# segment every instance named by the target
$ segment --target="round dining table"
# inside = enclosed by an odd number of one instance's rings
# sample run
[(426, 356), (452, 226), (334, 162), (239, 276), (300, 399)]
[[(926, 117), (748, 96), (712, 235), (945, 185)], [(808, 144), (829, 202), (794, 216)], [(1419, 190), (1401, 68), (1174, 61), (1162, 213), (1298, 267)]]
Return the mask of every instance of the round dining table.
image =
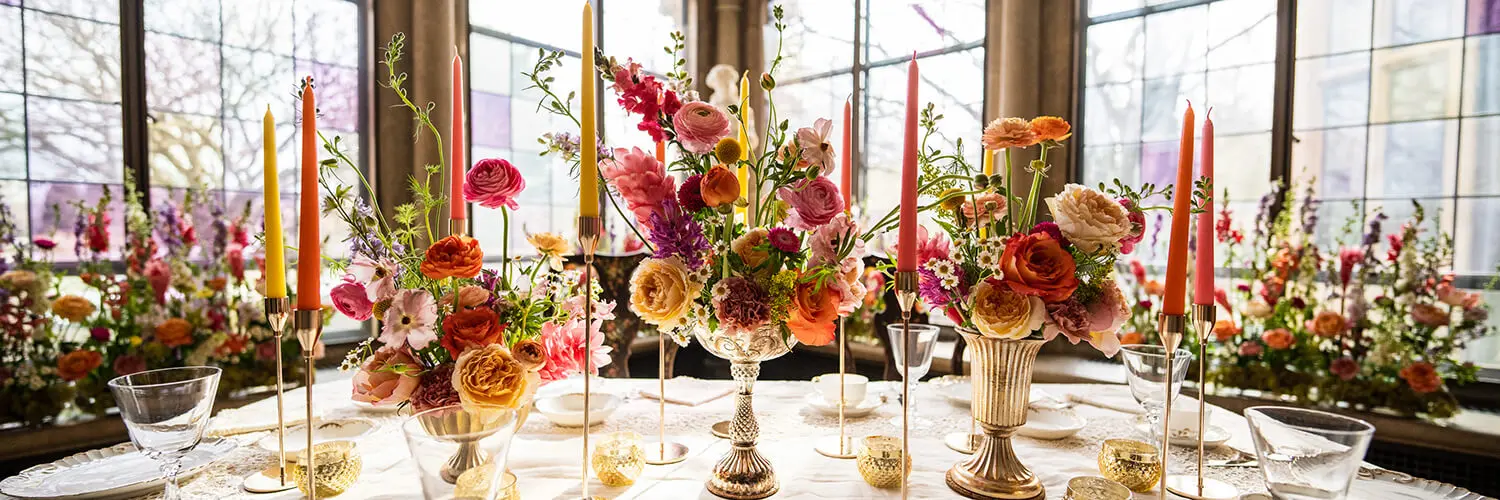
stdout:
[[(781, 484), (775, 499), (900, 499), (900, 490), (874, 488), (861, 478), (855, 460), (828, 458), (814, 450), (818, 440), (838, 434), (838, 418), (813, 405), (814, 383), (806, 381), (758, 381), (754, 386), (754, 404), (760, 427), (759, 450), (772, 462)], [(1078, 433), (1055, 441), (1016, 436), (1013, 441), (1016, 454), (1042, 480), (1048, 498), (1062, 498), (1070, 478), (1101, 475), (1096, 459), (1104, 440), (1114, 438), (1152, 440), (1142, 433), (1142, 416), (1126, 385), (1095, 384), (1035, 384), (1032, 397), (1070, 408), (1087, 423)], [(693, 405), (667, 403), (663, 428), (669, 440), (686, 444), (689, 456), (679, 463), (647, 467), (631, 487), (609, 487), (590, 476), (590, 494), (615, 499), (714, 499), (703, 484), (715, 462), (730, 448), (730, 443), (711, 434), (712, 424), (729, 418), (734, 410), (733, 381), (679, 377), (667, 384), (668, 401), (684, 396), (701, 399)], [(419, 477), (400, 426), (410, 411), (374, 408), (350, 400), (351, 384), (347, 376), (328, 377), (313, 386), (314, 411), (320, 421), (349, 418), (372, 420), (375, 428), (354, 440), (364, 468), (352, 487), (337, 498), (370, 499), (422, 499)], [(273, 466), (274, 454), (255, 444), (273, 432), (276, 406), (272, 397), (220, 413), (210, 422), (210, 433), (237, 442), (239, 446), (183, 483), (183, 491), (192, 498), (289, 499), (302, 497), (296, 489), (259, 495), (242, 490), (242, 478)], [(516, 476), (520, 498), (527, 500), (577, 499), (581, 492), (582, 429), (555, 426), (546, 416), (533, 411), (511, 443), (508, 467)], [(962, 498), (946, 486), (943, 474), (966, 456), (944, 445), (944, 435), (971, 429), (967, 405), (930, 381), (914, 384), (910, 431), (913, 460), (909, 498), (924, 499)], [(594, 379), (595, 391), (618, 395), (624, 402), (602, 423), (590, 429), (595, 443), (606, 433), (631, 430), (650, 440), (658, 434), (662, 420), (655, 394), (656, 379)], [(884, 401), (871, 414), (846, 420), (845, 433), (855, 437), (875, 435), (900, 436), (900, 382), (870, 382), (869, 397)], [(1233, 434), (1226, 444), (1210, 448), (1208, 460), (1222, 460), (1254, 453), (1247, 424), (1240, 415), (1219, 408), (1210, 412), (1211, 423)], [(1258, 470), (1252, 467), (1212, 468), (1206, 473), (1237, 487), (1243, 493), (1266, 491)], [(1196, 469), (1196, 448), (1172, 446), (1169, 471), (1190, 474)], [(287, 391), (288, 419), (302, 415), (303, 389)], [(564, 380), (541, 390), (541, 395), (562, 393), (579, 386)], [(1157, 498), (1155, 491), (1135, 494), (1136, 499)]]

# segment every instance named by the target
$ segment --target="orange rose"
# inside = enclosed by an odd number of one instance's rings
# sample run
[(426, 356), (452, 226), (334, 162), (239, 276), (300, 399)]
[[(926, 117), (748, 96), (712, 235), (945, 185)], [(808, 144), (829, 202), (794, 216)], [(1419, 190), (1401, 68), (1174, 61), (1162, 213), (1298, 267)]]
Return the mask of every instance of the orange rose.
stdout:
[(516, 408), (527, 403), (527, 397), (540, 381), (540, 376), (529, 370), (503, 346), (491, 344), (478, 349), (470, 350), (459, 356), (454, 366), (452, 384), (464, 406)]
[(439, 280), (450, 277), (472, 278), (478, 275), (483, 265), (483, 253), (477, 240), (466, 236), (450, 235), (431, 245), (426, 251), (425, 258), (420, 267), (421, 272), (430, 279)]
[(91, 302), (84, 298), (76, 295), (64, 295), (51, 303), (51, 309), (53, 313), (60, 317), (75, 323), (80, 323), (95, 312), (96, 308)]
[(1147, 295), (1160, 296), (1164, 295), (1165, 288), (1163, 283), (1157, 280), (1149, 280), (1143, 285), (1144, 291)]
[(1223, 342), (1227, 341), (1231, 339), (1242, 331), (1232, 320), (1217, 320), (1214, 325), (1212, 331), (1218, 341)]
[(840, 301), (840, 292), (828, 283), (823, 283), (818, 280), (810, 280), (802, 283), (800, 279), (794, 291), (787, 325), (798, 341), (813, 346), (827, 345), (835, 339), (835, 322), (838, 317), (838, 308)]
[(193, 343), (192, 332), (193, 326), (186, 320), (179, 318), (172, 318), (162, 322), (156, 326), (155, 331), (156, 340), (164, 345), (168, 347), (175, 347), (187, 345)]
[(445, 317), (442, 323), (443, 335), (440, 340), (441, 345), (455, 358), (470, 349), (503, 342), (506, 325), (501, 324), (498, 314), (491, 309), (479, 308), (452, 313)]
[(538, 371), (544, 366), (547, 360), (547, 351), (544, 343), (537, 339), (521, 339), (511, 346), (512, 355), (524, 366), (533, 371)]
[(1076, 264), (1071, 255), (1047, 233), (1041, 232), (1035, 234), (1015, 235), (1008, 240), (1000, 260), (1000, 266), (1004, 277), (1003, 281), (1012, 291), (1025, 295), (1039, 296), (1044, 302), (1055, 303), (1068, 299), (1077, 287)]
[(770, 256), (768, 250), (759, 247), (766, 246), (769, 232), (767, 228), (754, 228), (734, 240), (731, 245), (731, 249), (740, 257), (745, 266), (753, 269), (764, 263)]
[(723, 205), (734, 203), (740, 197), (740, 185), (739, 180), (733, 171), (721, 164), (713, 167), (702, 177), (700, 184), (701, 196), (706, 206), (716, 208)]
[(1145, 341), (1143, 335), (1137, 332), (1133, 331), (1131, 332), (1126, 332), (1120, 336), (1120, 343), (1124, 345), (1141, 344)]
[(1067, 139), (1070, 135), (1070, 124), (1065, 120), (1059, 117), (1051, 116), (1040, 116), (1032, 119), (1029, 123), (1030, 130), (1035, 134), (1038, 141), (1059, 141)]
[(58, 375), (63, 379), (69, 381), (76, 381), (85, 377), (102, 363), (102, 354), (89, 350), (75, 350), (59, 358), (57, 362)]
[(1317, 314), (1310, 324), (1310, 330), (1315, 334), (1321, 337), (1335, 337), (1345, 332), (1348, 328), (1348, 323), (1344, 316), (1335, 311), (1324, 311)]
[(1442, 381), (1433, 365), (1426, 362), (1416, 362), (1400, 370), (1399, 376), (1406, 381), (1413, 391), (1420, 393), (1428, 393), (1438, 391), (1441, 387)]
[(1284, 328), (1278, 328), (1265, 332), (1262, 336), (1262, 341), (1269, 347), (1273, 349), (1287, 349), (1291, 347), (1296, 340), (1290, 331)]

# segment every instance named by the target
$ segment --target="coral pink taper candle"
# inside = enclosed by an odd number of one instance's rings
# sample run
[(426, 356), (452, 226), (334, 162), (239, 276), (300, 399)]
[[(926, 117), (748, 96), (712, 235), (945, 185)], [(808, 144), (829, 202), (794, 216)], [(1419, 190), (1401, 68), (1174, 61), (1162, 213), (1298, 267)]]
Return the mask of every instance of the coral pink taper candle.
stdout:
[(467, 165), (465, 155), (464, 117), (465, 113), (463, 94), (463, 75), (462, 62), (455, 46), (455, 53), (452, 62), (452, 80), (450, 139), (451, 176), (450, 203), (450, 219), (466, 220), (466, 206), (463, 193)]
[(297, 258), (298, 276), (296, 304), (298, 310), (320, 310), (322, 306), (320, 280), (321, 269), (320, 252), (320, 222), (317, 146), (316, 109), (312, 77), (308, 77), (303, 88), (302, 99), (301, 163), (300, 208), (298, 217), (299, 233)]
[(916, 250), (916, 240), (918, 220), (917, 166), (918, 82), (919, 73), (915, 52), (909, 65), (904, 140), (898, 245), (897, 272), (913, 272), (917, 271)]
[(843, 138), (842, 165), (840, 181), (841, 193), (846, 212), (852, 212), (851, 195), (852, 142), (852, 101), (846, 100), (843, 115)]
[[(1197, 248), (1194, 281), (1195, 285), (1194, 304), (1208, 305), (1214, 302), (1214, 210), (1212, 189), (1210, 190), (1204, 204), (1205, 211), (1198, 215), (1196, 233)], [(1210, 109), (1206, 114), (1202, 134), (1202, 148), (1200, 152), (1201, 176), (1208, 180), (1208, 184), (1212, 187), (1213, 175), (1214, 131)]]
[(1183, 119), (1177, 180), (1174, 191), (1173, 209), (1167, 265), (1163, 313), (1169, 315), (1185, 315), (1185, 293), (1188, 252), (1187, 247), (1191, 214), (1191, 209), (1194, 137), (1194, 114), (1190, 102)]

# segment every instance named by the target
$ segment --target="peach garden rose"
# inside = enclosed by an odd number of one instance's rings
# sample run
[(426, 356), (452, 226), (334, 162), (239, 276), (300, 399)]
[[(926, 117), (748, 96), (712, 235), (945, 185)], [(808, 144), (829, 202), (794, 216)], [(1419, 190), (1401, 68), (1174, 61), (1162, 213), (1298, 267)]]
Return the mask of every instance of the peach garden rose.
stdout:
[(645, 321), (665, 330), (674, 329), (682, 325), (694, 301), (702, 292), (702, 284), (689, 279), (689, 271), (680, 259), (674, 257), (665, 259), (646, 259), (640, 264), (631, 280), (631, 308)]
[(1121, 240), (1130, 235), (1133, 226), (1128, 213), (1120, 203), (1098, 191), (1078, 184), (1067, 184), (1059, 194), (1046, 199), (1047, 205), (1063, 235), (1082, 251), (1093, 253), (1101, 249), (1118, 250)]
[(975, 326), (983, 335), (1005, 339), (1018, 339), (1023, 338), (1042, 326), (1046, 317), (1045, 305), (1040, 298), (1014, 292), (1003, 286), (998, 286), (987, 280), (976, 285), (973, 290), (973, 305), (972, 318)]
[(516, 408), (527, 402), (527, 397), (540, 382), (540, 377), (512, 355), (505, 347), (495, 344), (491, 344), (480, 348), (472, 349), (463, 353), (454, 364), (453, 385), (464, 406), (486, 406), (508, 408)]

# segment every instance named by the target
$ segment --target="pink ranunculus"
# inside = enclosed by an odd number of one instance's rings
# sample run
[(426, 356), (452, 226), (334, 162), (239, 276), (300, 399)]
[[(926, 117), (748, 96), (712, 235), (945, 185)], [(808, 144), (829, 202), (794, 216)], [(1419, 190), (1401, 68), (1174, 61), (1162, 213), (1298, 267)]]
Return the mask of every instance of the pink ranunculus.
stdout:
[(584, 347), (584, 322), (580, 319), (572, 319), (562, 324), (548, 323), (543, 325), (541, 336), (547, 352), (547, 360), (538, 373), (542, 379), (549, 382), (563, 379), (572, 374), (582, 372), (585, 352), (591, 356), (591, 373), (597, 373), (598, 368), (611, 362), (610, 354), (612, 347), (603, 345), (604, 337), (598, 330), (602, 323), (595, 320), (589, 348), (585, 351)]
[(826, 174), (831, 171), (834, 164), (835, 153), (830, 138), (832, 121), (825, 118), (818, 118), (814, 123), (814, 127), (805, 127), (798, 130), (795, 137), (797, 146), (801, 153), (801, 158), (812, 165), (822, 166), (821, 173)]
[(148, 282), (158, 303), (165, 304), (165, 295), (171, 283), (172, 277), (172, 272), (170, 266), (166, 263), (158, 259), (153, 259), (146, 264), (145, 273)]
[(498, 208), (503, 206), (515, 211), (519, 208), (515, 197), (526, 188), (526, 182), (520, 171), (505, 159), (483, 159), (474, 164), (466, 174), (463, 195), (465, 199), (487, 208)]
[(418, 387), (420, 378), (411, 374), (419, 373), (422, 367), (403, 350), (390, 347), (382, 347), (373, 354), (360, 368), (353, 378), (353, 386), (352, 399), (377, 406), (396, 405), (406, 401)]
[(354, 278), (356, 282), (363, 284), (367, 293), (367, 298), (372, 302), (379, 302), (391, 298), (396, 292), (395, 280), (396, 272), (396, 267), (394, 263), (388, 260), (377, 261), (364, 257), (356, 257), (350, 265), (349, 272)]
[(370, 319), (373, 314), (373, 303), (369, 300), (367, 291), (363, 285), (352, 281), (347, 281), (334, 287), (330, 293), (334, 308), (347, 317), (356, 321), (364, 321)]
[(145, 371), (147, 367), (145, 360), (140, 356), (131, 354), (127, 354), (119, 357), (114, 360), (111, 367), (117, 376), (122, 376)]
[(1250, 357), (1259, 356), (1263, 351), (1263, 346), (1259, 343), (1250, 339), (1241, 344), (1238, 349), (1239, 356)]
[(844, 210), (844, 204), (838, 186), (831, 180), (823, 175), (812, 179), (804, 179), (790, 186), (781, 188), (778, 192), (781, 199), (791, 207), (791, 213), (785, 223), (792, 228), (807, 231), (813, 231), (819, 226), (826, 224)]
[(613, 158), (602, 161), (600, 172), (620, 193), (641, 226), (650, 229), (650, 217), (653, 212), (661, 209), (663, 201), (676, 196), (677, 191), (674, 179), (667, 174), (663, 165), (652, 155), (638, 148), (625, 149), (619, 148), (615, 150)]
[(688, 151), (697, 154), (703, 154), (713, 150), (716, 144), (730, 133), (730, 122), (727, 116), (715, 106), (701, 101), (684, 104), (672, 117), (672, 123), (679, 140)]

